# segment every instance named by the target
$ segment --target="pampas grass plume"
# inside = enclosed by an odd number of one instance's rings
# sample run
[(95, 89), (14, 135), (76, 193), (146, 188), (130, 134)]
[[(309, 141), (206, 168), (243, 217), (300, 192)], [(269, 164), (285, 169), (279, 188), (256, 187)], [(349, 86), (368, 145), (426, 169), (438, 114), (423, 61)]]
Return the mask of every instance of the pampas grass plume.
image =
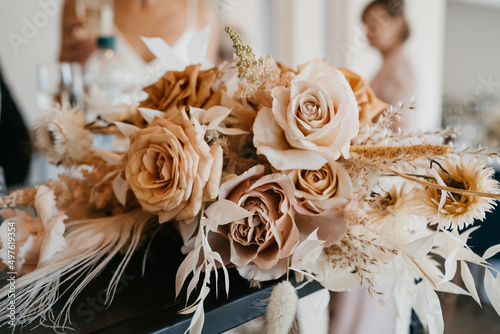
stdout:
[(274, 287), (270, 297), (266, 315), (267, 321), (267, 334), (284, 334), (289, 333), (293, 326), (296, 317), (298, 305), (298, 297), (295, 289), (289, 281), (283, 281)]

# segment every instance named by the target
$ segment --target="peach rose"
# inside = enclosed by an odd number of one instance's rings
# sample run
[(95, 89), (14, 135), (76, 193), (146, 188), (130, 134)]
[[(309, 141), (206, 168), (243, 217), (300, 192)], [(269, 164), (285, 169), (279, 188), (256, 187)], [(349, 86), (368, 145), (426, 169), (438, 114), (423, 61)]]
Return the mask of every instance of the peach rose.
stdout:
[(29, 273), (42, 266), (46, 261), (50, 259), (59, 251), (66, 247), (66, 242), (64, 236), (65, 228), (64, 221), (67, 217), (62, 212), (58, 212), (56, 206), (54, 192), (49, 188), (45, 186), (40, 186), (37, 191), (34, 201), (34, 205), (39, 217), (33, 218), (24, 211), (8, 209), (1, 210), (0, 215), (4, 218), (10, 220), (5, 220), (0, 227), (0, 267), (6, 267), (9, 263), (8, 251), (9, 239), (9, 235), (12, 231), (11, 221), (15, 221), (15, 267), (15, 271), (21, 276)]
[(344, 74), (353, 91), (357, 101), (359, 109), (359, 117), (360, 125), (372, 125), (372, 119), (388, 107), (388, 105), (376, 97), (372, 89), (362, 77), (345, 68), (338, 68)]
[(210, 180), (220, 177), (222, 165), (222, 152), (218, 146), (211, 147), (203, 140), (203, 134), (198, 133), (195, 126), (188, 117), (183, 109), (177, 118), (168, 120), (160, 118), (155, 118), (148, 127), (140, 130), (131, 136), (131, 143), (126, 158), (125, 176), (133, 192), (144, 210), (157, 214), (161, 223), (175, 218), (180, 221), (192, 218), (198, 214), (202, 205), (205, 192), (212, 192), (206, 188)]
[(294, 221), (293, 197), (294, 187), (288, 176), (281, 174), (264, 175), (264, 166), (258, 165), (250, 169), (238, 177), (223, 184), (220, 189), (219, 199), (227, 199), (237, 204), (251, 213), (250, 217), (219, 226), (217, 233), (209, 233), (210, 245), (224, 257), (236, 266), (241, 275), (247, 279), (264, 280), (276, 279), (286, 272), (287, 260), (299, 242), (299, 232)]
[(313, 170), (320, 169), (326, 162), (336, 160), (342, 155), (348, 157), (351, 140), (359, 133), (359, 109), (353, 92), (345, 77), (339, 70), (320, 60), (316, 60), (308, 64), (291, 82), (291, 88), (281, 87), (274, 88), (272, 92), (273, 100), (273, 107), (260, 109), (254, 124), (254, 144), (259, 154), (265, 155), (274, 168), (281, 170), (300, 169), (308, 169)]
[(351, 197), (353, 192), (353, 188), (350, 176), (346, 170), (337, 162), (330, 162), (317, 170), (294, 170), (287, 172), (294, 183), (296, 189), (295, 196), (298, 204), (297, 209), (300, 213), (309, 214), (319, 214), (337, 209), (346, 204)]
[(330, 245), (340, 240), (345, 233), (346, 229), (342, 213), (339, 210), (347, 204), (352, 196), (353, 188), (350, 176), (340, 163), (336, 162), (329, 162), (321, 168), (317, 170), (293, 170), (287, 173), (295, 184), (295, 207), (297, 211), (296, 219), (296, 223), (301, 233), (301, 237), (304, 238), (317, 229), (318, 238), (325, 241), (326, 245)]
[[(167, 72), (155, 83), (143, 89), (149, 95), (146, 99), (140, 103), (139, 107), (147, 108), (164, 112), (175, 110), (181, 107), (188, 106), (207, 109), (215, 105), (220, 104), (222, 94), (222, 90), (216, 90), (215, 84), (218, 74), (218, 69), (214, 68), (207, 70), (200, 70), (200, 64), (187, 66), (184, 71), (171, 71)], [(138, 112), (132, 121), (137, 126), (144, 127), (146, 124)]]

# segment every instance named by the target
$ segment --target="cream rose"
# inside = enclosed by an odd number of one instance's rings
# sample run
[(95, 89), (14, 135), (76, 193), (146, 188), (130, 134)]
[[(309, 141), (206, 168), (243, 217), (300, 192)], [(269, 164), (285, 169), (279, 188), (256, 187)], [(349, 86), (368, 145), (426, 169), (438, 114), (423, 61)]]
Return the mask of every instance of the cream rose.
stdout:
[[(15, 220), (15, 229), (16, 233), (15, 240), (16, 249), (15, 264), (17, 273), (21, 276), (30, 273), (41, 266), (67, 245), (64, 236), (65, 228), (64, 221), (67, 217), (62, 212), (58, 212), (55, 202), (54, 191), (45, 186), (40, 186), (37, 191), (34, 202), (35, 209), (39, 217), (33, 218), (24, 211), (8, 209), (1, 210), (0, 214), (3, 218)], [(9, 237), (10, 220), (5, 220), (0, 227), (0, 265), (7, 266), (9, 263), (8, 251)]]
[(222, 164), (213, 161), (221, 162), (222, 158), (222, 152), (219, 147), (210, 147), (203, 139), (203, 135), (198, 133), (184, 111), (180, 111), (180, 117), (174, 121), (159, 118), (155, 118), (148, 127), (137, 131), (131, 138), (131, 143), (126, 158), (125, 176), (131, 188), (144, 210), (157, 214), (161, 223), (172, 219), (183, 220), (190, 219), (197, 215), (202, 205), (205, 189), (208, 182), (221, 173)]
[(350, 176), (346, 170), (337, 162), (330, 162), (317, 170), (294, 170), (287, 172), (294, 183), (296, 189), (295, 196), (298, 204), (297, 209), (300, 213), (311, 214), (319, 214), (337, 209), (346, 204), (352, 196), (353, 188)]
[(229, 200), (237, 204), (251, 213), (250, 217), (219, 226), (217, 232), (209, 234), (211, 247), (236, 266), (241, 275), (247, 279), (264, 280), (276, 279), (286, 272), (287, 260), (299, 242), (299, 232), (294, 221), (293, 197), (294, 187), (289, 177), (283, 174), (276, 174), (264, 175), (264, 167), (259, 165), (252, 168), (238, 177), (223, 184), (220, 189), (219, 198)]
[(273, 100), (273, 107), (260, 109), (254, 124), (254, 144), (259, 154), (265, 155), (274, 168), (281, 170), (300, 169), (317, 170), (329, 161), (334, 161), (342, 155), (348, 158), (351, 139), (357, 135), (359, 130), (359, 112), (358, 105), (351, 87), (342, 73), (335, 68), (320, 60), (316, 60), (307, 65), (292, 81), (291, 88), (281, 87), (274, 88), (272, 92)]

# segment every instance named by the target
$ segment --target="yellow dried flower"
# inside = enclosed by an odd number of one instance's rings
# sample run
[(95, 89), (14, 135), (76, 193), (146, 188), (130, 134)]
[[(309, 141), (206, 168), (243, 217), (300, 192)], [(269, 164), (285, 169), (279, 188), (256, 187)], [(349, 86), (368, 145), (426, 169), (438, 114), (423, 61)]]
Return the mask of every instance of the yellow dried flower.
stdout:
[(90, 133), (85, 127), (86, 124), (85, 115), (74, 108), (70, 108), (68, 104), (64, 104), (55, 108), (41, 117), (36, 123), (35, 136), (36, 145), (46, 154), (52, 164), (61, 164), (67, 166), (79, 164), (91, 152), (92, 140)]
[(413, 185), (404, 182), (401, 186), (392, 185), (387, 191), (381, 190), (376, 192), (372, 192), (372, 198), (369, 202), (369, 208), (365, 211), (373, 227), (377, 229), (382, 229), (390, 231), (396, 231), (400, 230), (399, 225), (412, 219), (419, 214), (412, 196)]
[(239, 60), (236, 65), (239, 72), (238, 77), (241, 79), (246, 79), (246, 81), (240, 85), (238, 95), (242, 97), (247, 97), (255, 104), (259, 106), (266, 105), (269, 103), (268, 99), (270, 90), (276, 86), (280, 78), (280, 69), (269, 54), (265, 60), (261, 57), (257, 59), (250, 46), (245, 44), (241, 35), (235, 30), (227, 26), (225, 30), (233, 42), (233, 47)]
[[(473, 224), (475, 219), (482, 220), (485, 218), (485, 213), (491, 211), (495, 204), (494, 199), (485, 197), (472, 196), (446, 192), (444, 195), (442, 191), (432, 187), (427, 187), (421, 189), (416, 192), (416, 198), (421, 204), (419, 212), (427, 216), (431, 224), (438, 224), (439, 228), (457, 228), (461, 229)], [(494, 173), (494, 169), (490, 168), (485, 168), (485, 163), (477, 158), (469, 156), (460, 157), (453, 156), (442, 163), (439, 169), (437, 165), (434, 168), (436, 178), (439, 177), (447, 186), (459, 189), (488, 193), (497, 193), (498, 189), (498, 183), (493, 177)]]

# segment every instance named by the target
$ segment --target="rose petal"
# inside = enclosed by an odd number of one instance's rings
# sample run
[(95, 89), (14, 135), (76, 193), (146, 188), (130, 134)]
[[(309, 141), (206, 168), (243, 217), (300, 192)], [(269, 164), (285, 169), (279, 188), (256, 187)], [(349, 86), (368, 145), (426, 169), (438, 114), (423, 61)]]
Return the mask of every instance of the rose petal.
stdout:
[(325, 248), (341, 240), (347, 230), (346, 226), (343, 222), (343, 218), (342, 214), (336, 213), (328, 212), (320, 215), (312, 216), (297, 214), (295, 216), (295, 221), (300, 233), (302, 239), (304, 239), (317, 228), (318, 230), (318, 239), (325, 241)]
[(219, 198), (228, 198), (230, 192), (232, 192), (236, 186), (248, 179), (256, 176), (260, 176), (264, 175), (264, 170), (265, 170), (264, 166), (260, 165), (255, 165), (257, 166), (252, 167), (245, 172), (239, 176), (228, 181), (222, 184), (219, 191)]
[(277, 265), (270, 269), (266, 270), (260, 268), (256, 265), (251, 263), (243, 267), (238, 267), (237, 269), (239, 274), (244, 278), (249, 280), (262, 281), (274, 280), (279, 278), (285, 274), (286, 274), (288, 264), (287, 259), (279, 261)]

